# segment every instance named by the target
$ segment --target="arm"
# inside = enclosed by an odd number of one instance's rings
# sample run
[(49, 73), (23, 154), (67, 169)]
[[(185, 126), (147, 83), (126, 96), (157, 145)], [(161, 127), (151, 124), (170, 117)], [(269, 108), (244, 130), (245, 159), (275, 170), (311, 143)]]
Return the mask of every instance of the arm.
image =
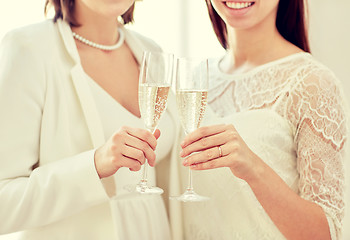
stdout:
[[(297, 130), (295, 141), (297, 148), (297, 162), (300, 175), (299, 190), (299, 195), (292, 191), (277, 174), (256, 155), (248, 147), (232, 125), (221, 125), (202, 128), (186, 137), (182, 145), (183, 149), (182, 158), (194, 152), (203, 151), (199, 154), (194, 154), (185, 160), (185, 166), (190, 166), (194, 169), (200, 170), (221, 167), (229, 167), (235, 176), (245, 180), (250, 186), (260, 203), (282, 233), (289, 239), (336, 239), (340, 237), (341, 223), (344, 208), (343, 189), (344, 182), (343, 167), (343, 150), (346, 134), (344, 113), (342, 100), (331, 76), (323, 76), (321, 81), (319, 75), (315, 78), (309, 78), (294, 91), (291, 97), (290, 108), (286, 111), (291, 115), (287, 118), (294, 119)], [(222, 157), (218, 157), (220, 152), (217, 146), (221, 146), (222, 152)], [(319, 99), (326, 100), (326, 104)], [(319, 91), (327, 88), (328, 91)]]
[(0, 234), (45, 225), (64, 218), (89, 207), (107, 200), (108, 198), (99, 179), (94, 166), (94, 151), (90, 151), (66, 158), (38, 167), (39, 161), (41, 121), (46, 92), (45, 65), (45, 56), (27, 36), (21, 32), (15, 32), (5, 36), (0, 49), (0, 109), (1, 113), (0, 124)]
[(275, 224), (284, 235), (288, 239), (330, 239), (330, 234), (327, 220), (322, 208), (318, 204), (304, 199), (291, 190), (288, 186), (270, 167), (263, 163), (256, 170), (255, 177), (247, 181), (254, 193), (256, 197), (267, 213)]
[(292, 95), (294, 100), (298, 99), (299, 104), (291, 104), (289, 109), (290, 119), (296, 119), (297, 133), (296, 131), (295, 143), (297, 147), (298, 165), (298, 170), (300, 175), (299, 186), (299, 194), (302, 198), (319, 205), (322, 209), (328, 221), (328, 228), (332, 239), (341, 239), (342, 222), (344, 215), (344, 189), (345, 181), (344, 170), (345, 148), (347, 136), (347, 125), (345, 107), (345, 99), (341, 90), (338, 81), (332, 72), (327, 69), (317, 68), (302, 81), (297, 86)]

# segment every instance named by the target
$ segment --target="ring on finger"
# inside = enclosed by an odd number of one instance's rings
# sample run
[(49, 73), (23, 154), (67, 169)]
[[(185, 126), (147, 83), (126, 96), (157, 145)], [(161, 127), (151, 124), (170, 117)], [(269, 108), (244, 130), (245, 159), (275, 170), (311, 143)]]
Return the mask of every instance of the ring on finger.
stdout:
[(222, 156), (222, 150), (221, 146), (218, 146), (219, 154), (219, 158), (223, 157)]

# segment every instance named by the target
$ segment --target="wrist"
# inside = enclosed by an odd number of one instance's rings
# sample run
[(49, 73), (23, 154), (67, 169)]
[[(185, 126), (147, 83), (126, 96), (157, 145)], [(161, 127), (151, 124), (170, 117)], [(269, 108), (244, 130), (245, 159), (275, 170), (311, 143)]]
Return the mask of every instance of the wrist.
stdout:
[(95, 150), (94, 157), (94, 161), (95, 169), (100, 179), (102, 179), (102, 177), (103, 177), (100, 169), (100, 165), (98, 161), (100, 153), (100, 148), (98, 148)]
[(253, 163), (251, 166), (248, 172), (244, 177), (244, 180), (250, 185), (256, 184), (260, 182), (260, 181), (266, 177), (263, 176), (265, 176), (268, 170), (268, 167), (264, 161), (256, 155), (254, 153), (254, 158), (253, 156), (254, 161), (251, 162)]

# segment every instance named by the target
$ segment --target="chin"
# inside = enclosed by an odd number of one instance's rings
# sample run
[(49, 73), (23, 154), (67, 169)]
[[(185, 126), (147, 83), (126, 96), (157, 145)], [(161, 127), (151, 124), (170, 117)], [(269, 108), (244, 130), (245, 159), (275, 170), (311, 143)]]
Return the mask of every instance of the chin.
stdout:
[(230, 20), (232, 19), (225, 21), (227, 27), (229, 27), (238, 30), (247, 30), (252, 28), (256, 25), (251, 21), (248, 21), (248, 19), (234, 20)]
[(103, 15), (105, 15), (105, 17), (110, 18), (116, 19), (120, 16), (124, 14), (127, 11), (124, 9), (118, 9), (120, 8), (116, 9), (111, 8), (107, 9), (106, 11), (104, 11)]
[(109, 17), (113, 17), (115, 18), (122, 15), (131, 7), (134, 2), (134, 1), (129, 2), (127, 1), (123, 1), (119, 2), (115, 2), (107, 4), (106, 5), (104, 8), (105, 9), (104, 14)]

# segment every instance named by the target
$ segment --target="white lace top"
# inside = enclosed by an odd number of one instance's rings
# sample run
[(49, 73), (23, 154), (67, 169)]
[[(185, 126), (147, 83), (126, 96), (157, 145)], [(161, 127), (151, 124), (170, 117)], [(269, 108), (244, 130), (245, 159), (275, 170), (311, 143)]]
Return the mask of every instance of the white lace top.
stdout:
[[(332, 72), (307, 53), (298, 53), (261, 66), (241, 75), (229, 75), (220, 71), (217, 59), (210, 61), (210, 71), (209, 110), (214, 113), (206, 121), (212, 124), (219, 121), (233, 124), (251, 149), (279, 174), (288, 185), (303, 198), (319, 204), (326, 214), (331, 233), (332, 239), (340, 239), (344, 209), (344, 153), (346, 136), (345, 101), (340, 89), (340, 84)], [(216, 239), (285, 239), (275, 226), (262, 207), (247, 184), (243, 180), (235, 178), (229, 169), (216, 169), (207, 171), (194, 171), (195, 190), (200, 194), (209, 196), (211, 200), (207, 202), (184, 205), (186, 239)]]

